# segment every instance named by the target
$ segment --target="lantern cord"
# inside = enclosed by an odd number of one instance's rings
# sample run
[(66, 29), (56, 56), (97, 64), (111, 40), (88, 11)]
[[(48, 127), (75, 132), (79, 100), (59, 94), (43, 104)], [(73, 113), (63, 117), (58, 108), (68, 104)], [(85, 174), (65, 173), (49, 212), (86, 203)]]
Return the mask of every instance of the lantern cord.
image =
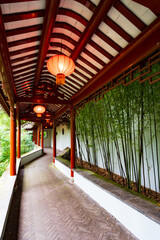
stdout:
[(61, 55), (63, 53), (62, 50), (62, 37), (61, 40)]

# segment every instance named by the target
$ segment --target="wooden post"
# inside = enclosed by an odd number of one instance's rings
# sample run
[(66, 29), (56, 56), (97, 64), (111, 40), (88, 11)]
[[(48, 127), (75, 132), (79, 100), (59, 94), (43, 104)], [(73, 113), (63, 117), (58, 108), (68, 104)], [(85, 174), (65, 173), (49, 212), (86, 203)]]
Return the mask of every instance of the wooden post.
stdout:
[(71, 124), (70, 122), (71, 126), (71, 178), (75, 177), (74, 176), (74, 172), (73, 170), (75, 167), (75, 121), (74, 108), (75, 107), (71, 106), (71, 118), (70, 116)]
[(55, 164), (56, 150), (56, 128), (55, 119), (53, 122), (53, 164)]
[(14, 106), (10, 106), (10, 176), (12, 176), (16, 175), (16, 109), (14, 109)]
[(38, 146), (40, 146), (40, 130), (38, 126)]
[(33, 129), (32, 136), (32, 142), (36, 141), (34, 139), (34, 131)]
[(41, 147), (43, 150), (44, 146), (44, 133), (43, 122), (41, 125)]
[(21, 123), (19, 115), (18, 118), (18, 125), (17, 140), (17, 158), (21, 158)]
[(35, 129), (35, 143), (37, 146), (37, 129)]

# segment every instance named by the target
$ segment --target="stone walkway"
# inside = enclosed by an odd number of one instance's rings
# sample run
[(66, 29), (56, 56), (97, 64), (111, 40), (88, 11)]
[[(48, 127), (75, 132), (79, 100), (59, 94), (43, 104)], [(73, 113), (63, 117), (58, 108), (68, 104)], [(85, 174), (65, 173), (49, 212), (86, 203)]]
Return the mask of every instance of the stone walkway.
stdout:
[(42, 157), (25, 166), (20, 172), (18, 180), (18, 188), (14, 194), (5, 235), (3, 239), (8, 240), (63, 240), (128, 240), (137, 239), (127, 230), (113, 217), (96, 203), (75, 185), (51, 164), (52, 160), (52, 149), (45, 149), (46, 154)]

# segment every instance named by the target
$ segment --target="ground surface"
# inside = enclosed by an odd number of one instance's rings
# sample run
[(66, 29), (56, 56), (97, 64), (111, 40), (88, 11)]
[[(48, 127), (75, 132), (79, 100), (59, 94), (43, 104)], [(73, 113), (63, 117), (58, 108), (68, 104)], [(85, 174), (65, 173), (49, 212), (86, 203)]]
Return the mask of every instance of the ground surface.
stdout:
[(17, 185), (18, 185), (16, 192), (14, 194), (11, 209), (4, 239), (7, 240), (14, 240), (18, 239), (23, 240), (93, 240), (129, 240), (136, 239), (119, 222), (96, 203), (76, 186), (72, 183), (58, 170), (52, 166), (52, 152), (50, 149), (46, 149), (46, 155), (25, 166), (20, 172)]

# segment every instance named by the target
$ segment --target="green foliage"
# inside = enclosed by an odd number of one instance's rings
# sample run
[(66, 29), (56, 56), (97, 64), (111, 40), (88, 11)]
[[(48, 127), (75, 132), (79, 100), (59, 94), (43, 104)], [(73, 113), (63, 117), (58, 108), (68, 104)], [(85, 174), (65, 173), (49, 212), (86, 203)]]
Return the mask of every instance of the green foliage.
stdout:
[(32, 131), (27, 131), (22, 128), (21, 131), (21, 154), (24, 154), (33, 150), (34, 148), (34, 143), (32, 141)]
[(6, 113), (3, 110), (0, 105), (0, 177), (8, 165), (9, 164), (10, 154), (10, 119)]
[[(0, 176), (1, 176), (7, 167), (9, 163), (10, 159), (10, 118), (3, 110), (1, 106), (0, 107)], [(31, 131), (28, 131), (28, 132), (23, 129), (21, 129), (21, 154), (23, 154), (30, 151), (34, 149), (34, 143), (32, 142), (32, 138)]]
[[(82, 159), (97, 165), (97, 157), (96, 159), (97, 150), (100, 152), (104, 167), (110, 172), (114, 172), (115, 162), (116, 157), (119, 170), (121, 176), (127, 178), (128, 189), (131, 187), (131, 180), (137, 183), (139, 187), (139, 193), (141, 190), (141, 181), (143, 181), (144, 188), (147, 178), (150, 185), (150, 178), (154, 177), (154, 189), (158, 192), (160, 188), (160, 161), (159, 157), (160, 141), (159, 142), (160, 134), (160, 81), (150, 85), (148, 81), (146, 81), (140, 84), (138, 80), (124, 87), (125, 86), (120, 85), (111, 91), (107, 92), (102, 99), (97, 102), (94, 101), (87, 103), (76, 118), (77, 141), (79, 148), (83, 149), (82, 144), (85, 146), (87, 155), (87, 159)], [(153, 167), (153, 176), (150, 175), (150, 167)], [(86, 154), (81, 152), (81, 158), (83, 158)]]

